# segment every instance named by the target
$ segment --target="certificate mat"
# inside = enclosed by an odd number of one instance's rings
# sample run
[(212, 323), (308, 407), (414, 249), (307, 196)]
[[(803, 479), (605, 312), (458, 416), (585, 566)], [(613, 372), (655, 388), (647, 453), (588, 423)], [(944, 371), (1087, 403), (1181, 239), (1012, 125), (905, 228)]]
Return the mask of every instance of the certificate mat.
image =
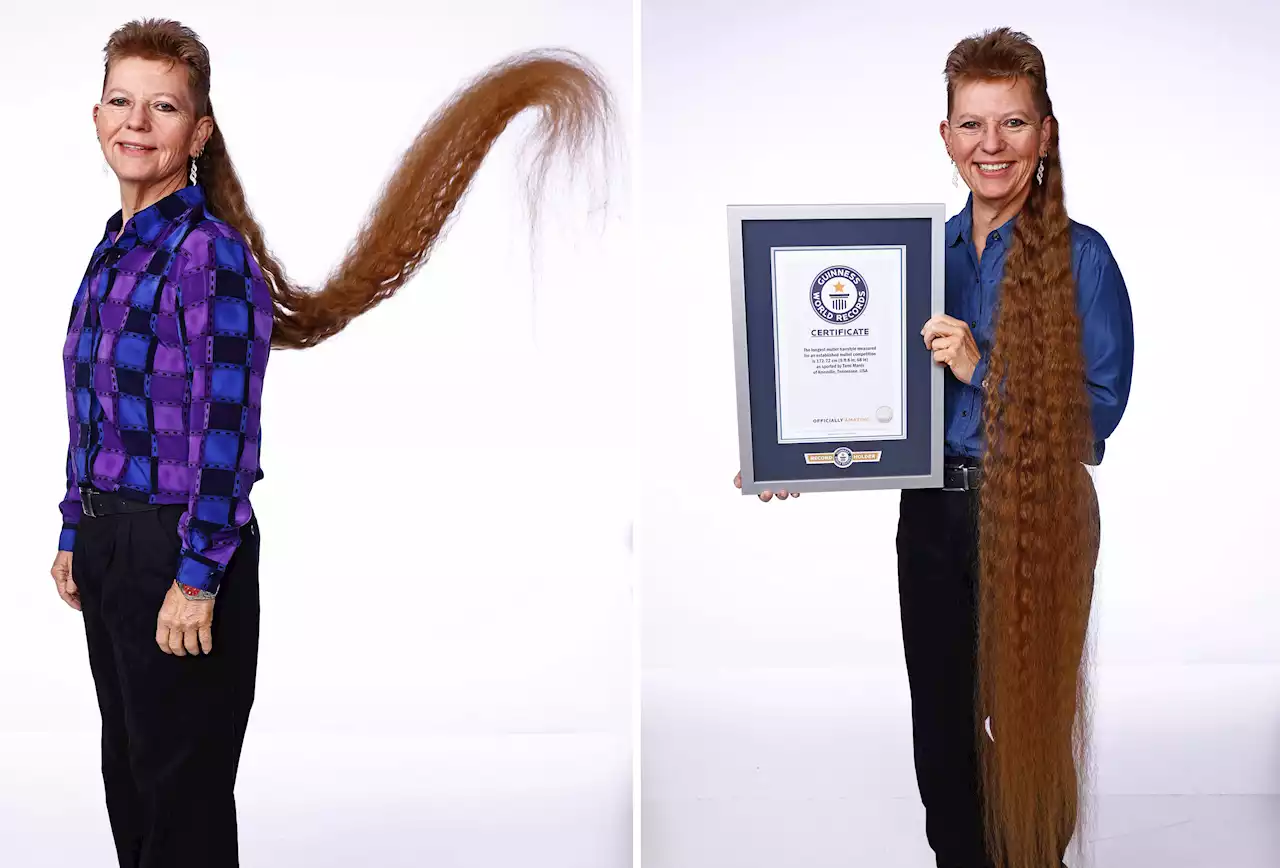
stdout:
[(778, 443), (870, 441), (905, 438), (905, 246), (868, 246), (854, 247), (772, 247), (772, 261), (778, 430)]
[(729, 206), (729, 220), (740, 455), (744, 495), (782, 488), (799, 491), (935, 487), (942, 485), (942, 370), (918, 336), (921, 326), (944, 305), (943, 256), (944, 206), (906, 205)]

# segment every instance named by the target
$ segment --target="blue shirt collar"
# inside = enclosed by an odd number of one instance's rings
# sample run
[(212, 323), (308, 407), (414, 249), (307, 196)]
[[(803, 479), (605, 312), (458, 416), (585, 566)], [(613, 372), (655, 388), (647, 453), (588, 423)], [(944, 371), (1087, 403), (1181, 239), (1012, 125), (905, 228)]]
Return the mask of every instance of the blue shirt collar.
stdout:
[[(956, 215), (956, 219), (946, 239), (948, 247), (954, 247), (960, 244), (971, 240), (973, 196), (970, 192), (963, 210)], [(1007, 245), (1012, 241), (1017, 214), (1016, 214), (995, 230)]]
[[(141, 241), (151, 244), (166, 227), (182, 219), (193, 210), (204, 205), (205, 197), (202, 185), (190, 185), (179, 189), (133, 215), (125, 228), (126, 233), (131, 229), (136, 233)], [(122, 210), (118, 210), (107, 222), (105, 234), (108, 243), (114, 242), (116, 233), (120, 232), (122, 225)]]

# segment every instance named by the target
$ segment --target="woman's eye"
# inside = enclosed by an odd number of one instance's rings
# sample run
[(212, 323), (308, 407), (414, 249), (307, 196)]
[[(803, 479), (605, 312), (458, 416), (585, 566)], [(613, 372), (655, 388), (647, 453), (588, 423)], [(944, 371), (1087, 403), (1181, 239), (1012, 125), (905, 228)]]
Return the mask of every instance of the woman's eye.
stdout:
[(164, 102), (156, 104), (156, 107), (162, 111), (167, 112), (173, 111), (174, 107), (170, 104)]
[(125, 98), (117, 97), (110, 100), (109, 103), (110, 105), (119, 107), (123, 106), (126, 102)]

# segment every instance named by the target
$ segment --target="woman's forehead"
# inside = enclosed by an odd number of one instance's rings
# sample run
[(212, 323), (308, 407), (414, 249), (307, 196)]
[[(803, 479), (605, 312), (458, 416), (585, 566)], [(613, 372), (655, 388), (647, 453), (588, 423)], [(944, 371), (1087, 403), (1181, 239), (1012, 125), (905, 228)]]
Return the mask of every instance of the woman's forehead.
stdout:
[(1029, 82), (1023, 78), (1010, 79), (977, 79), (963, 82), (956, 88), (953, 99), (953, 114), (969, 113), (982, 114), (1003, 114), (1016, 111), (1034, 111), (1034, 96)]
[(125, 57), (113, 62), (107, 76), (107, 86), (158, 92), (167, 92), (173, 95), (186, 95), (188, 91), (187, 73), (185, 67), (171, 60), (160, 60), (137, 57)]

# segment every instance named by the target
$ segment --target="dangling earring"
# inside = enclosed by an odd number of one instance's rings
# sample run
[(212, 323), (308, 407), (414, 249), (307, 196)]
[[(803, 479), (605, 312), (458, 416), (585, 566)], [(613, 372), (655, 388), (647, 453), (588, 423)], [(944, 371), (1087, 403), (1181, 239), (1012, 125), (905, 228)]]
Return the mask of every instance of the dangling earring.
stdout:
[(953, 159), (952, 161), (953, 169), (952, 183), (953, 187), (958, 189), (959, 185), (959, 173), (958, 166)]
[(196, 161), (200, 159), (201, 155), (205, 153), (205, 149), (200, 149), (195, 156), (191, 157), (191, 172), (188, 176), (191, 180), (191, 186), (196, 187)]
[(1041, 157), (1039, 163), (1036, 175), (1036, 180), (1039, 185), (1043, 185), (1043, 182), (1045, 170), (1045, 161), (1044, 157)]

